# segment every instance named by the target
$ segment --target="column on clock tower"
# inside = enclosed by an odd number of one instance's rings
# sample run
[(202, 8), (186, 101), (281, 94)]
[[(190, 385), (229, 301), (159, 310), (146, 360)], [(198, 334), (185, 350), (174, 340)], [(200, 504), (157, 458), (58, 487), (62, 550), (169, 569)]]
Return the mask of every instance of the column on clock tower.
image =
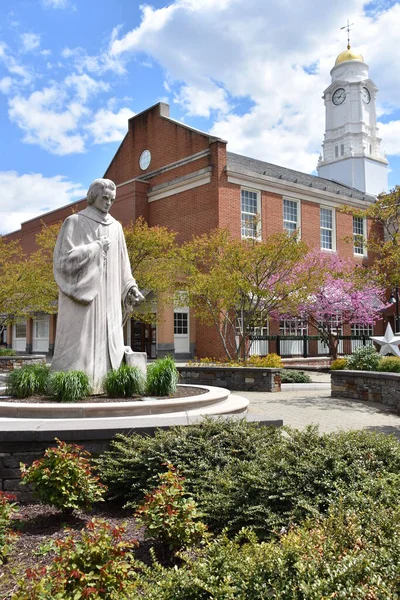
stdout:
[(368, 76), (368, 67), (361, 54), (357, 54), (349, 48), (337, 56), (337, 59), (331, 73), (332, 82), (323, 95), (326, 111), (326, 124), (322, 155), (317, 166), (319, 176), (345, 184), (370, 194), (375, 195), (387, 190), (388, 181), (387, 168), (387, 161), (382, 150), (376, 122), (376, 96), (378, 89)]

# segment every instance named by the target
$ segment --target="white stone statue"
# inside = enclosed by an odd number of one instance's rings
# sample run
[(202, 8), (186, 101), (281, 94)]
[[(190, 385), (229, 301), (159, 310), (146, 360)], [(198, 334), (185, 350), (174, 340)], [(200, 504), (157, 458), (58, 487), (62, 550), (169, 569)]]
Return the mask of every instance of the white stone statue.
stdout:
[(88, 374), (95, 394), (102, 392), (102, 381), (109, 370), (120, 367), (124, 354), (123, 325), (134, 305), (144, 299), (132, 274), (124, 236), (121, 224), (108, 214), (116, 195), (116, 185), (109, 179), (97, 179), (90, 186), (87, 196), (88, 206), (83, 210), (66, 218), (59, 233), (54, 253), (54, 275), (59, 288), (59, 305), (54, 356), (52, 362), (52, 371), (82, 370)]

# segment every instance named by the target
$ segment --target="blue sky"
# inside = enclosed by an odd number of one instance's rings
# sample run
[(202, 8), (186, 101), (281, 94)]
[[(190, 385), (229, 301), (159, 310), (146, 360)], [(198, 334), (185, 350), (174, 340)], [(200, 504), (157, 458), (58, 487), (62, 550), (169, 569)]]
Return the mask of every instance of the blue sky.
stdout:
[(0, 206), (0, 233), (17, 229), (23, 221), (82, 197), (91, 181), (103, 174), (125, 133), (129, 117), (160, 101), (169, 102), (171, 117), (228, 140), (228, 150), (308, 172), (315, 171), (324, 131), (324, 107), (321, 95), (330, 82), (330, 71), (336, 57), (346, 47), (346, 33), (339, 28), (349, 20), (355, 24), (351, 33), (352, 46), (362, 52), (370, 70), (370, 76), (379, 88), (378, 103), (380, 131), (390, 164), (389, 186), (400, 183), (400, 83), (398, 32), (400, 28), (400, 3), (383, 0), (365, 3), (360, 0), (338, 0), (329, 4), (315, 0), (284, 1), (278, 0), (158, 0), (146, 5), (129, 0), (2, 0), (0, 28), (0, 182), (4, 193)]

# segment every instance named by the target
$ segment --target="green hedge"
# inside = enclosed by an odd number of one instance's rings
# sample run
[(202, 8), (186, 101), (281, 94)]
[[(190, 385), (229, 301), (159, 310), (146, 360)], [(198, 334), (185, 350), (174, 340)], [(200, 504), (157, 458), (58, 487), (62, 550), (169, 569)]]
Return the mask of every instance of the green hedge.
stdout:
[(226, 528), (231, 534), (238, 531), (244, 526), (253, 526), (261, 539), (267, 539), (281, 528), (300, 522), (311, 515), (325, 514), (331, 504), (336, 502), (339, 497), (363, 489), (367, 494), (373, 480), (382, 473), (400, 473), (400, 444), (392, 437), (359, 431), (343, 432), (320, 435), (314, 426), (300, 432), (289, 428), (268, 428), (243, 421), (207, 421), (202, 425), (157, 432), (154, 437), (120, 436), (111, 444), (111, 449), (100, 457), (98, 464), (102, 481), (107, 485), (112, 496), (134, 505), (140, 502), (143, 494), (157, 486), (158, 473), (166, 471), (165, 463), (172, 463), (186, 478), (186, 487), (204, 514), (203, 519), (215, 533)]

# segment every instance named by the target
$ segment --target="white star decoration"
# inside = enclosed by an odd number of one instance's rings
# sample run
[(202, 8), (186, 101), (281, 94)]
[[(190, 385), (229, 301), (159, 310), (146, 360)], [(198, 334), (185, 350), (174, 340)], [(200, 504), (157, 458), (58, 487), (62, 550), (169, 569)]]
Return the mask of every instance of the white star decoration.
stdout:
[(400, 345), (400, 335), (396, 335), (394, 334), (390, 324), (388, 324), (384, 336), (370, 336), (370, 339), (374, 341), (381, 346), (380, 355), (393, 354), (400, 357), (400, 351), (398, 346)]

